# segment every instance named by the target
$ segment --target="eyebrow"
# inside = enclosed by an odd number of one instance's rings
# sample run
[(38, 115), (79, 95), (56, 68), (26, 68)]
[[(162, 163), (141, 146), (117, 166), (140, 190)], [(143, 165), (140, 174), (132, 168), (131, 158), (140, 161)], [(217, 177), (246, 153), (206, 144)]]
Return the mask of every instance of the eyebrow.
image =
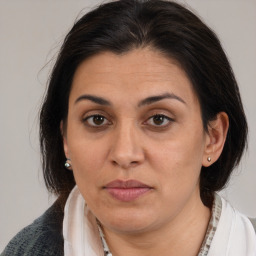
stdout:
[(101, 97), (90, 95), (83, 95), (79, 97), (78, 97), (76, 101), (74, 102), (76, 103), (82, 100), (89, 100), (97, 104), (102, 105), (110, 106), (112, 104), (109, 101)]
[[(138, 103), (138, 107), (144, 106), (145, 105), (149, 105), (162, 100), (167, 99), (174, 99), (186, 104), (186, 102), (180, 97), (172, 93), (164, 93), (164, 94), (153, 96), (148, 97), (142, 100)], [(75, 104), (83, 100), (88, 100), (100, 105), (109, 106), (113, 105), (111, 103), (111, 102), (101, 97), (92, 95), (84, 94), (86, 95), (82, 95), (76, 99)]]
[(180, 97), (172, 93), (165, 93), (165, 94), (153, 96), (148, 97), (143, 100), (139, 102), (138, 106), (140, 107), (144, 105), (149, 105), (162, 100), (165, 99), (174, 99), (179, 101), (185, 104), (187, 103)]

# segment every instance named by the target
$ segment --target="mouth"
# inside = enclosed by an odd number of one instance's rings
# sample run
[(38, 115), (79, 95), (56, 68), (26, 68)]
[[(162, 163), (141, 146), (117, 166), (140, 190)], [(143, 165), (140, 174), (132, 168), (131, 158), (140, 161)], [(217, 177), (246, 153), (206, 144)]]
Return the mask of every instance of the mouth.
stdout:
[(142, 196), (153, 189), (153, 188), (147, 185), (136, 180), (129, 180), (125, 181), (119, 180), (114, 180), (103, 187), (112, 197), (120, 201), (127, 202), (132, 201)]

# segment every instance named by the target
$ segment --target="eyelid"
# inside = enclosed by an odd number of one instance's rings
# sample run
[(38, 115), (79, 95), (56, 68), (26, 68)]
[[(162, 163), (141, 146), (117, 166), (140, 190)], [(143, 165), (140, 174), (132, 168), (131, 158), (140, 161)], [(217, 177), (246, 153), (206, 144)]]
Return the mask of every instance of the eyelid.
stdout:
[[(106, 114), (103, 114), (97, 111), (96, 113), (90, 113), (90, 112), (83, 116), (81, 121), (88, 127), (95, 129), (98, 129), (103, 128), (112, 124), (112, 123), (109, 119), (111, 118), (106, 117)], [(107, 123), (104, 123), (99, 125), (95, 124), (95, 125), (89, 123), (88, 121), (91, 117), (92, 118), (99, 116), (97, 117), (102, 117), (106, 120), (103, 122), (107, 121)], [(92, 112), (94, 112), (93, 110)]]
[[(109, 120), (105, 117), (101, 115), (92, 115), (87, 117), (83, 120), (86, 121), (87, 121), (92, 118), (99, 117), (103, 117), (104, 119), (104, 121), (108, 121)], [(90, 125), (93, 126), (100, 126), (102, 125)], [(102, 127), (104, 125), (105, 125), (103, 122)]]
[[(165, 128), (169, 127), (170, 124), (175, 121), (174, 118), (172, 118), (169, 116), (160, 112), (158, 112), (154, 114), (147, 118), (146, 121), (143, 122), (143, 124), (148, 125), (154, 128), (158, 129)], [(158, 116), (165, 118), (168, 122), (169, 123), (162, 125), (161, 123), (160, 125), (154, 124), (148, 124), (149, 120), (155, 117)]]
[(82, 113), (81, 118), (82, 121), (89, 117), (94, 116), (102, 116), (109, 120), (114, 118), (111, 116), (113, 115), (111, 115), (105, 111), (101, 109), (97, 109), (93, 108), (94, 109), (89, 109), (85, 112)]
[(176, 117), (176, 116), (175, 112), (174, 112), (164, 108), (156, 108), (152, 109), (149, 109), (144, 117), (144, 120), (146, 120), (152, 117), (157, 115), (161, 115), (164, 116), (173, 121), (175, 121)]

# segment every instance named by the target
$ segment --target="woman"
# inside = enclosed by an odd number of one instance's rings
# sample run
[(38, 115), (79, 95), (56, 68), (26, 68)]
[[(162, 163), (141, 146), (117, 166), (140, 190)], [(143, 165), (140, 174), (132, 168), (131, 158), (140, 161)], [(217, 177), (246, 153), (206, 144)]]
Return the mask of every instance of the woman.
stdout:
[(239, 162), (246, 144), (247, 125), (236, 81), (228, 61), (215, 34), (191, 12), (176, 3), (156, 0), (142, 1), (125, 0), (107, 3), (88, 13), (77, 22), (66, 37), (51, 75), (49, 86), (40, 115), (40, 133), (44, 175), (48, 190), (56, 194), (59, 198), (52, 207), (31, 225), (20, 232), (9, 244), (2, 255), (143, 255), (256, 255), (256, 238), (252, 223), (215, 193), (225, 186), (233, 169)]

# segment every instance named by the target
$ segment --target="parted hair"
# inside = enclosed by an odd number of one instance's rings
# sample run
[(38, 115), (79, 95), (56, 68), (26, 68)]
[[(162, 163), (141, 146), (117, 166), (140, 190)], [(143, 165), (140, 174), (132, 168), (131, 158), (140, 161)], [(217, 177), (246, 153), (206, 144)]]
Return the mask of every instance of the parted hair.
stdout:
[(238, 165), (247, 143), (247, 124), (241, 100), (238, 86), (230, 64), (218, 38), (213, 31), (188, 9), (177, 3), (171, 1), (157, 0), (120, 0), (102, 4), (79, 19), (66, 36), (59, 52), (49, 80), (48, 89), (44, 99), (40, 113), (40, 141), (44, 178), (48, 190), (60, 196), (66, 195), (71, 191), (75, 184), (73, 173), (65, 169), (64, 164), (66, 159), (64, 153), (62, 135), (60, 129), (61, 121), (65, 122), (68, 112), (68, 100), (74, 74), (80, 63), (91, 56), (107, 51), (117, 54), (122, 54), (137, 48), (151, 47), (164, 54), (168, 58), (176, 60), (184, 70), (192, 83), (193, 89), (199, 100), (203, 125), (206, 132), (210, 120), (214, 120), (219, 112), (226, 112), (229, 118), (229, 128), (222, 154), (217, 161), (208, 167), (202, 167), (200, 177), (200, 187), (201, 199), (205, 205), (210, 206), (212, 201), (214, 192), (222, 189), (227, 183), (234, 167)]

